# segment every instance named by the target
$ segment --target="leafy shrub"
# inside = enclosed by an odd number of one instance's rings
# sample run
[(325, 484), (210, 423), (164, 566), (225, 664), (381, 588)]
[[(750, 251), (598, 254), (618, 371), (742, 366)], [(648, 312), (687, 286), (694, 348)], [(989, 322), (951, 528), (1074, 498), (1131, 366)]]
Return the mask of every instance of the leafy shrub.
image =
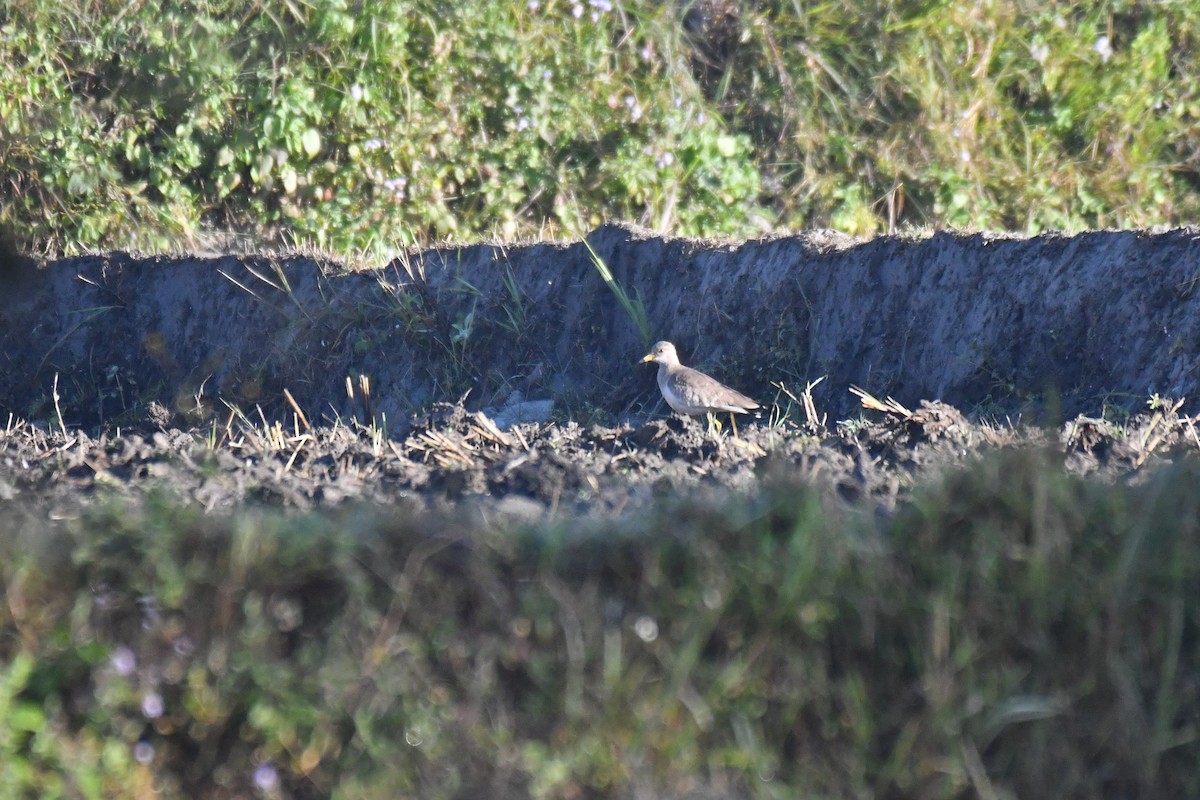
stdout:
[(879, 231), (893, 211), (900, 222), (1026, 230), (1180, 223), (1196, 214), (1197, 68), (1199, 4), (1110, 4), (1076, 8), (1039, 4), (914, 3), (883, 0), (854, 4), (727, 3), (710, 0), (684, 5), (636, 0), (514, 0), (447, 4), (424, 0), (239, 5), (217, 2), (47, 4), (17, 0), (0, 13), (0, 157), (7, 167), (0, 219), (31, 244), (69, 249), (134, 245), (146, 250), (202, 241), (213, 230), (381, 253), (431, 238), (585, 231), (613, 216), (688, 234), (751, 234), (764, 229), (834, 224), (858, 234)]
[(505, 5), (370, 1), (354, 6), (342, 1), (244, 14), (237, 5), (139, 4), (115, 14), (35, 4), (17, 8), (3, 29), (0, 52), (13, 65), (0, 79), (17, 105), (3, 110), (14, 135), (4, 154), (20, 183), (6, 216), (33, 226), (29, 238), (59, 237), (81, 245), (112, 242), (136, 229), (145, 248), (174, 237), (194, 238), (204, 225), (286, 231), (296, 238), (335, 248), (395, 247), (420, 236), (477, 235), (494, 230), (512, 236), (541, 220), (556, 220), (574, 230), (596, 224), (604, 213), (675, 221), (663, 197), (690, 209), (689, 230), (700, 233), (744, 222), (757, 197), (758, 177), (746, 138), (729, 134), (685, 86), (673, 90), (660, 73), (670, 67), (653, 47), (652, 33), (668, 24), (666, 9), (642, 9), (638, 28), (599, 2), (583, 13), (521, 1)]

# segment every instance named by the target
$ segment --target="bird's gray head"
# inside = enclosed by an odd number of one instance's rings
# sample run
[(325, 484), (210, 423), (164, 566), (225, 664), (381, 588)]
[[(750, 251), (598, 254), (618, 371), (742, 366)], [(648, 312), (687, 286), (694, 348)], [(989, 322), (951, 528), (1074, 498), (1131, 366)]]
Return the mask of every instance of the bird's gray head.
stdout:
[(675, 346), (671, 343), (666, 341), (659, 341), (654, 345), (649, 353), (643, 357), (642, 362), (655, 362), (661, 364), (678, 364), (679, 361)]

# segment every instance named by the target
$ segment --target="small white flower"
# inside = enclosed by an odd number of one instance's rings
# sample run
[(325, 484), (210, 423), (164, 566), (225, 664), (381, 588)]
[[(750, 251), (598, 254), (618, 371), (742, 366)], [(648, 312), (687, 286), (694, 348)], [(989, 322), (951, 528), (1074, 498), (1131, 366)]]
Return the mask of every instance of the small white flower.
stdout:
[(1047, 45), (1043, 43), (1036, 43), (1031, 48), (1030, 53), (1034, 60), (1039, 64), (1044, 64), (1049, 54), (1049, 49)]
[(132, 674), (136, 668), (136, 656), (130, 648), (121, 646), (114, 652), (110, 658), (113, 669), (122, 677), (126, 677)]
[(261, 790), (265, 792), (274, 789), (278, 782), (278, 774), (276, 769), (270, 763), (265, 763), (260, 765), (255, 769), (253, 778), (256, 786)]
[(573, 16), (577, 19), (581, 18), (584, 12), (584, 8), (582, 4), (576, 4), (573, 6), (572, 11)]
[(537, 12), (540, 8), (540, 4), (539, 0), (529, 0), (527, 7), (530, 12)]
[(1094, 51), (1099, 54), (1103, 63), (1105, 63), (1111, 58), (1114, 53), (1108, 35), (1103, 35), (1098, 37), (1093, 47)]
[(614, 6), (611, 0), (589, 0), (589, 5), (597, 9), (602, 12), (607, 13), (613, 10)]
[(528, 129), (531, 125), (530, 121), (528, 117), (523, 116), (518, 119), (516, 127), (517, 131), (523, 131)]
[(141, 708), (144, 716), (150, 719), (156, 719), (162, 716), (164, 709), (164, 704), (161, 695), (155, 691), (150, 691), (142, 698)]
[(656, 165), (659, 169), (664, 169), (670, 166), (674, 163), (674, 158), (673, 153), (667, 152), (658, 156), (655, 161)]
[(381, 139), (377, 138), (372, 138), (367, 140), (363, 144), (363, 149), (369, 151), (377, 150), (383, 147), (383, 143)]
[(357, 101), (362, 99), (364, 93), (362, 88), (359, 84), (354, 84), (350, 89), (350, 95), (353, 100)]
[(134, 747), (133, 752), (134, 758), (139, 764), (146, 765), (152, 762), (155, 753), (153, 745), (145, 741), (138, 741)]
[(542, 76), (544, 80), (548, 82), (552, 79), (553, 75), (553, 71), (549, 69), (545, 69)]
[(635, 622), (634, 627), (634, 631), (637, 636), (645, 642), (651, 642), (657, 639), (659, 632), (657, 622), (652, 618), (646, 615), (641, 615)]
[(385, 189), (392, 193), (398, 199), (404, 199), (406, 193), (407, 179), (401, 176), (386, 179), (382, 182)]

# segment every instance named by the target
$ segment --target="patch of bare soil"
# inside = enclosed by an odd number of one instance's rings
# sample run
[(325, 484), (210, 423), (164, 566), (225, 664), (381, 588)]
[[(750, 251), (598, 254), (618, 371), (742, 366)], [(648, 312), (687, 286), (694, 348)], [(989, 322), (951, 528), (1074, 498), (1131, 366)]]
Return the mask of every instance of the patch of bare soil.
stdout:
[[(300, 510), (356, 500), (434, 504), (477, 498), (493, 512), (521, 518), (566, 512), (622, 513), (665, 491), (738, 491), (782, 469), (811, 476), (848, 501), (867, 497), (887, 509), (915, 480), (991, 447), (1035, 445), (1057, 449), (1070, 469), (1119, 477), (1161, 457), (1200, 446), (1189, 406), (1160, 398), (1195, 397), (1200, 374), (1200, 249), (1194, 229), (1025, 238), (941, 233), (925, 239), (886, 237), (861, 244), (829, 232), (745, 242), (685, 241), (613, 224), (588, 237), (622, 291), (644, 309), (651, 329), (640, 331), (581, 243), (487, 244), (413, 252), (378, 270), (353, 271), (302, 257), (135, 257), (119, 253), (28, 265), (5, 288), (0, 319), (0, 495), (54, 508), (107, 492), (140, 496), (160, 486), (214, 510), (256, 501)], [(741, 424), (739, 440), (667, 416), (650, 367), (637, 363), (650, 340), (674, 340), (684, 360), (763, 402), (764, 419)], [(820, 377), (809, 399), (828, 427), (801, 416), (800, 391)]]
[(280, 428), (234, 427), (217, 443), (197, 432), (168, 429), (152, 433), (91, 436), (81, 431), (48, 433), (40, 427), (19, 423), (0, 436), (0, 498), (50, 516), (74, 513), (81, 505), (117, 496), (138, 504), (160, 493), (191, 501), (205, 510), (223, 512), (251, 504), (305, 511), (359, 501), (434, 509), (466, 502), (499, 519), (517, 524), (582, 515), (637, 515), (660, 495), (713, 494), (752, 490), (760, 481), (799, 476), (825, 489), (834, 501), (890, 512), (915, 483), (999, 447), (1040, 447), (1059, 453), (1067, 470), (1114, 480), (1137, 474), (1138, 469), (1200, 449), (1195, 418), (1177, 415), (1177, 408), (1139, 415), (1122, 424), (1081, 416), (1056, 431), (1002, 428), (970, 421), (946, 404), (922, 402), (916, 410), (881, 403), (873, 421), (839, 425), (834, 431), (789, 423), (776, 426), (742, 425), (740, 437), (710, 433), (698, 422), (676, 418), (614, 427), (568, 423), (523, 423), (502, 432), (485, 414), (443, 404), (416, 420), (406, 438), (395, 441), (344, 426), (285, 432)]

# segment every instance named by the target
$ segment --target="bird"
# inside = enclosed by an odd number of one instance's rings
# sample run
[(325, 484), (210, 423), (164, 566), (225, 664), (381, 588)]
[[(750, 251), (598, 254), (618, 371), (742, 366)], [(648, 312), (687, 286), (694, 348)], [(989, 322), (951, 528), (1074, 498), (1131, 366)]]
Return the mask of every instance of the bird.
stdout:
[(657, 383), (664, 398), (673, 410), (683, 415), (713, 414), (721, 412), (729, 412), (736, 438), (737, 430), (733, 415), (737, 413), (748, 413), (761, 407), (758, 403), (706, 374), (681, 364), (674, 343), (659, 340), (640, 361), (658, 363)]

